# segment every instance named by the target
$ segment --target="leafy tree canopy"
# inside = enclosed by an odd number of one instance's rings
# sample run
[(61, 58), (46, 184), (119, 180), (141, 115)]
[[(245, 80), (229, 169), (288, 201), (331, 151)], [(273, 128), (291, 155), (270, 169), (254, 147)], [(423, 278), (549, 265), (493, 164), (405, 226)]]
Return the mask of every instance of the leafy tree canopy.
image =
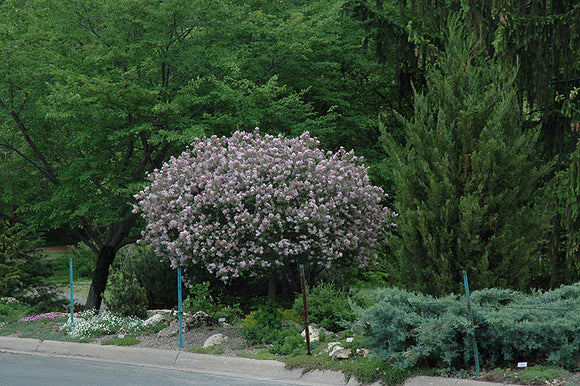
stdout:
[[(298, 135), (306, 129), (324, 136), (327, 147), (336, 148), (348, 138), (348, 147), (365, 148), (378, 159), (376, 141), (378, 130), (372, 119), (378, 105), (371, 96), (384, 84), (376, 75), (377, 63), (365, 59), (354, 25), (342, 17), (341, 2), (300, 2), (292, 5), (257, 1), (239, 4), (223, 1), (81, 1), (77, 2), (8, 0), (0, 3), (0, 101), (1, 195), (2, 217), (33, 224), (39, 230), (59, 229), (74, 234), (93, 249), (98, 258), (87, 307), (99, 307), (110, 265), (118, 249), (136, 240), (136, 215), (131, 212), (133, 194), (143, 186), (146, 171), (152, 171), (194, 137), (216, 133), (221, 135), (259, 125), (267, 131)], [(361, 89), (360, 96), (350, 90)]]

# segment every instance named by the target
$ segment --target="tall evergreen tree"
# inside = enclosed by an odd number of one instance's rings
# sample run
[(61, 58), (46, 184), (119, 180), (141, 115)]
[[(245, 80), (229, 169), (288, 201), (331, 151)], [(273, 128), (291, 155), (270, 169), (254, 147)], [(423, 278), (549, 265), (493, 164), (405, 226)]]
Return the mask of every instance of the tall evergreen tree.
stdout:
[(449, 24), (446, 48), (435, 64), (428, 69), (426, 90), (415, 94), (413, 119), (403, 121), (404, 145), (386, 133), (384, 142), (392, 164), (393, 178), (396, 188), (395, 210), (399, 213), (397, 234), (393, 242), (394, 259), (392, 263), (399, 280), (413, 289), (442, 294), (459, 290), (462, 270), (479, 274), (470, 279), (478, 286), (506, 285), (521, 288), (529, 284), (530, 273), (537, 258), (543, 224), (541, 212), (535, 210), (534, 203), (542, 172), (533, 165), (532, 158), (538, 135), (538, 130), (522, 131), (521, 115), (517, 102), (513, 71), (502, 71), (497, 64), (485, 59), (480, 40), (462, 27), (463, 21), (454, 18)]

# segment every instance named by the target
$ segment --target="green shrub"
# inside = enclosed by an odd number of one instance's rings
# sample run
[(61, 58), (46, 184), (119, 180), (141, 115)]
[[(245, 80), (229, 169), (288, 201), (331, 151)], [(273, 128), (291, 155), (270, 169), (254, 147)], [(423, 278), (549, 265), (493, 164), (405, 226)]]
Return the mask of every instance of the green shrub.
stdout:
[[(328, 330), (336, 332), (351, 326), (355, 319), (355, 315), (349, 300), (350, 297), (348, 291), (342, 290), (338, 288), (332, 283), (326, 283), (322, 282), (311, 288), (307, 288), (307, 305), (309, 322), (314, 323)], [(303, 318), (304, 312), (302, 295), (298, 295), (295, 300), (293, 310)]]
[(121, 269), (125, 272), (133, 273), (140, 285), (145, 289), (149, 307), (154, 309), (163, 308), (174, 308), (177, 304), (177, 271), (170, 266), (168, 261), (161, 261), (159, 257), (151, 249), (139, 246), (131, 246), (121, 250), (121, 255), (125, 252), (125, 257), (123, 261)]
[(52, 272), (52, 266), (46, 261), (42, 259), (42, 255), (38, 252), (36, 248), (39, 244), (39, 239), (32, 233), (20, 225), (9, 226), (4, 222), (0, 220), (0, 297), (11, 296), (18, 290), (22, 290), (32, 285), (36, 285), (42, 283)]
[(279, 333), (282, 328), (281, 324), (282, 316), (280, 309), (270, 304), (261, 307), (259, 310), (249, 313), (242, 322), (242, 335), (244, 339), (254, 344), (263, 343), (274, 343), (279, 337)]
[(24, 316), (29, 312), (29, 308), (24, 304), (14, 298), (2, 298), (0, 301), (0, 320), (3, 320), (9, 317), (17, 319)]
[(66, 311), (67, 309), (68, 301), (60, 297), (60, 293), (58, 289), (51, 285), (41, 285), (43, 286), (31, 287), (23, 291), (16, 292), (15, 297), (21, 302), (29, 307), (31, 313), (43, 313), (57, 311)]
[[(466, 313), (452, 295), (438, 300), (430, 296), (405, 291), (397, 289), (383, 289), (376, 292), (372, 298), (374, 305), (364, 310), (360, 310), (360, 325), (368, 339), (368, 343), (379, 357), (388, 362), (392, 362), (402, 368), (410, 368), (416, 366), (420, 359), (423, 364), (434, 365), (443, 364), (447, 366), (458, 365), (467, 360), (465, 347), (460, 345), (467, 339), (467, 330), (463, 327), (467, 325)], [(445, 355), (439, 358), (437, 353)]]
[(135, 276), (125, 272), (119, 271), (114, 271), (109, 275), (108, 292), (104, 294), (104, 301), (106, 306), (110, 312), (123, 316), (133, 316), (144, 319), (147, 315), (148, 304), (145, 290), (139, 284)]
[(199, 311), (203, 311), (209, 314), (213, 313), (216, 307), (215, 303), (210, 291), (210, 282), (204, 282), (193, 285), (193, 286), (190, 290), (190, 295), (183, 302), (183, 310), (193, 314)]
[(298, 329), (293, 326), (288, 326), (280, 330), (279, 330), (271, 346), (268, 351), (274, 354), (289, 356), (296, 355), (301, 355), (306, 353), (306, 344)]
[(293, 325), (282, 326), (281, 320), (288, 320), (284, 316), (292, 316), (296, 314), (269, 304), (256, 311), (252, 312), (242, 321), (242, 336), (252, 344), (256, 344), (263, 343), (272, 344), (268, 351), (273, 354), (284, 355), (300, 355), (306, 353), (306, 346), (298, 328)]
[(243, 314), (238, 304), (225, 305), (218, 301), (211, 294), (209, 282), (203, 282), (194, 285), (190, 290), (190, 294), (183, 302), (183, 310), (193, 314), (199, 311), (204, 311), (217, 319), (224, 318), (229, 323), (237, 323)]
[(472, 337), (475, 333), (481, 362), (485, 367), (514, 366), (516, 362), (524, 360), (532, 364), (548, 364), (570, 369), (575, 367), (575, 360), (580, 353), (580, 335), (577, 330), (580, 323), (580, 312), (577, 306), (580, 301), (580, 283), (551, 291), (529, 295), (509, 291), (494, 289), (473, 292), (472, 310), (475, 326), (470, 321), (465, 298), (454, 296), (440, 298), (394, 289), (377, 290), (372, 299), (374, 303), (370, 308), (358, 310), (360, 321), (358, 326), (368, 338), (368, 345), (381, 359), (394, 363), (403, 369), (422, 365), (434, 367), (467, 368), (473, 365)]

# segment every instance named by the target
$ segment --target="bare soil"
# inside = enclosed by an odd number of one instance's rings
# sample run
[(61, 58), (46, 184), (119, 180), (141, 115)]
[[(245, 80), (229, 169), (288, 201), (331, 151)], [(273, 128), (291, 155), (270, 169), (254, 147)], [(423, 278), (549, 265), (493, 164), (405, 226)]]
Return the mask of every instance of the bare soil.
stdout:
[[(228, 338), (223, 345), (223, 353), (213, 355), (219, 355), (233, 357), (248, 354), (256, 354), (265, 347), (250, 347), (247, 342), (243, 339), (240, 327), (234, 327), (226, 325), (217, 325), (215, 326), (206, 326), (194, 328), (183, 332), (183, 348), (179, 348), (179, 336), (161, 336), (156, 333), (148, 333), (134, 336), (141, 341), (132, 347), (138, 347), (171, 350), (182, 350), (199, 349), (203, 348), (205, 341), (211, 336), (217, 334), (222, 334)], [(94, 343), (100, 343), (104, 340), (118, 337), (118, 335), (109, 335), (96, 338)]]

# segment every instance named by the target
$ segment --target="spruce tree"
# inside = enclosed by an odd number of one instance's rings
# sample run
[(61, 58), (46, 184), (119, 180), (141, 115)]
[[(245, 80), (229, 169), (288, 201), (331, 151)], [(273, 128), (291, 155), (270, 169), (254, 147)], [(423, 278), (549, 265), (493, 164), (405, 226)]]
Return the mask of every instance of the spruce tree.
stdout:
[(392, 266), (399, 283), (409, 288), (438, 295), (461, 290), (463, 269), (470, 272), (475, 288), (491, 286), (508, 286), (519, 288), (528, 286), (541, 240), (538, 236), (543, 226), (541, 214), (534, 206), (542, 172), (532, 163), (538, 130), (523, 131), (521, 127), (521, 112), (518, 106), (514, 84), (515, 72), (504, 70), (484, 56), (476, 38), (465, 32), (459, 20), (449, 22), (447, 45), (435, 64), (428, 69), (426, 89), (415, 93), (414, 114), (410, 120), (402, 120), (403, 144), (387, 132), (384, 137), (396, 189), (394, 209), (400, 214), (392, 245)]

